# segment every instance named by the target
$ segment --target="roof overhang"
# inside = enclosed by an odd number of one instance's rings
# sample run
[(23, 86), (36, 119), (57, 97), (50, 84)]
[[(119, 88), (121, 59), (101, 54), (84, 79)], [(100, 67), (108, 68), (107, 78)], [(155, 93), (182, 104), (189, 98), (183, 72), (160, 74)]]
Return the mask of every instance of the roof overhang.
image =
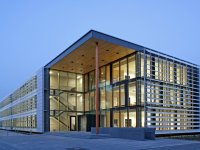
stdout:
[(99, 50), (99, 66), (101, 66), (109, 63), (136, 51), (142, 51), (143, 47), (139, 45), (131, 43), (127, 41), (122, 40), (93, 30), (91, 30), (59, 55), (45, 66), (45, 68), (49, 68), (59, 70), (74, 72), (81, 73), (85, 73), (94, 69), (95, 57), (95, 43), (98, 42)]

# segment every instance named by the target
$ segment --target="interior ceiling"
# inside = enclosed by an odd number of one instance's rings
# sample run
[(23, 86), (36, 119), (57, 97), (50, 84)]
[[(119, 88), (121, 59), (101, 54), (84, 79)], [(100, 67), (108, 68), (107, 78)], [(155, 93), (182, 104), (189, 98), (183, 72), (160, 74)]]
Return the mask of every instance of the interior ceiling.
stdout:
[(62, 59), (52, 66), (51, 69), (61, 70), (66, 71), (79, 73), (84, 74), (95, 69), (95, 42), (98, 42), (99, 48), (99, 67), (100, 67), (118, 59), (134, 52), (134, 50), (109, 43), (105, 41), (99, 40), (93, 38), (89, 40), (83, 44), (78, 48), (67, 55)]

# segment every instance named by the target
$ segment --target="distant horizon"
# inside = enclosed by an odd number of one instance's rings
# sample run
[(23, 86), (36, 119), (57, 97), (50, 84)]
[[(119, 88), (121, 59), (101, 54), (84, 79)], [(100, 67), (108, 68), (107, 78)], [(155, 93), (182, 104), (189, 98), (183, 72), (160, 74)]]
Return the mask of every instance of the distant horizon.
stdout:
[(200, 1), (179, 0), (175, 1), (171, 0), (163, 2), (153, 1), (136, 1), (128, 0), (125, 2), (106, 1), (94, 2), (91, 0), (67, 2), (63, 0), (56, 2), (44, 0), (45, 1), (31, 1), (19, 0), (21, 1), (9, 3), (8, 1), (0, 2), (0, 15), (2, 21), (0, 25), (1, 55), (0, 64), (1, 62), (0, 100), (8, 96), (25, 82), (32, 76), (42, 67), (61, 53), (83, 35), (90, 30), (94, 30), (137, 44), (189, 62), (200, 66), (200, 57), (199, 53), (200, 47), (199, 42), (200, 28), (199, 30), (200, 22)]

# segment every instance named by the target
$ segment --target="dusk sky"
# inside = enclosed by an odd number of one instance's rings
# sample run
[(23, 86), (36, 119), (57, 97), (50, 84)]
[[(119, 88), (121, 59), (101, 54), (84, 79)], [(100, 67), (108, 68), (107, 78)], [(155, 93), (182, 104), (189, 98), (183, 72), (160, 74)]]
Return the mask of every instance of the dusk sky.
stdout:
[(157, 0), (98, 0), (23, 0), (0, 0), (0, 44), (1, 48), (0, 61), (1, 66), (0, 81), (0, 98), (7, 96), (14, 90), (22, 84), (33, 75), (36, 71), (49, 62), (84, 34), (92, 29), (142, 45), (156, 50), (191, 62), (200, 65), (200, 0), (165, 0), (161, 1)]

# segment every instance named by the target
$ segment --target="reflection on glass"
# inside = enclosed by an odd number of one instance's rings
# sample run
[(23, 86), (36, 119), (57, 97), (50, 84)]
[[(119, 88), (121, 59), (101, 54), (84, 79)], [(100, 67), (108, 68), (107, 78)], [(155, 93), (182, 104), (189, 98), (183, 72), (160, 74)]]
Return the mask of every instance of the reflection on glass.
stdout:
[(88, 74), (87, 74), (83, 77), (85, 77), (84, 86), (85, 84), (84, 88), (85, 86), (85, 92), (89, 91), (88, 90)]
[(84, 106), (83, 95), (81, 94), (77, 94), (77, 111), (84, 111)]
[(145, 55), (141, 54), (141, 77), (144, 76), (144, 56)]
[(135, 55), (128, 57), (128, 71), (130, 78), (131, 80), (131, 78), (135, 78), (136, 77), (136, 73), (135, 60)]
[(106, 127), (107, 116), (106, 115), (106, 111), (101, 111), (100, 114), (101, 114), (100, 117), (100, 127)]
[(119, 106), (119, 86), (117, 86), (113, 88), (113, 107), (115, 107)]
[(65, 90), (70, 90), (67, 85), (69, 79), (68, 78), (68, 73), (66, 72), (60, 72), (59, 75), (60, 79), (59, 77), (60, 89)]
[(144, 125), (145, 119), (145, 115), (144, 111), (141, 111), (141, 121), (142, 127), (146, 126)]
[(147, 71), (147, 77), (150, 77), (151, 75), (151, 58), (148, 54), (146, 58), (147, 63), (146, 67)]
[(67, 92), (60, 92), (59, 101), (56, 102), (59, 102), (59, 109), (62, 110), (66, 110), (68, 105), (67, 101), (68, 102), (67, 100), (68, 96), (69, 93)]
[(85, 111), (89, 111), (89, 105), (90, 107), (89, 102), (89, 93), (86, 93), (85, 96)]
[(105, 97), (105, 87), (101, 87), (103, 88), (100, 88), (100, 101), (101, 99), (100, 107), (101, 109), (105, 109), (106, 108), (105, 104), (106, 106)]
[(59, 108), (59, 103), (57, 101), (58, 97), (54, 96), (50, 96), (50, 110), (58, 110)]
[(129, 105), (136, 105), (136, 85), (134, 81), (133, 83), (129, 83)]
[(125, 94), (124, 85), (121, 85), (120, 88), (120, 98), (121, 106), (125, 106)]
[(130, 127), (136, 127), (136, 111), (134, 110), (130, 110), (129, 113), (129, 117), (131, 124), (130, 122)]
[(107, 86), (106, 89), (106, 108), (112, 108), (112, 87), (111, 86)]
[(71, 91), (76, 91), (76, 74), (72, 73), (68, 73), (68, 78), (66, 82), (67, 82), (67, 88)]
[(183, 66), (183, 85), (187, 85), (187, 67), (185, 66)]
[(106, 68), (106, 85), (110, 85), (110, 65), (107, 65)]
[(113, 127), (119, 127), (119, 112), (117, 111), (113, 111)]
[(59, 81), (60, 85), (60, 89), (70, 91), (76, 91), (76, 74), (72, 73), (62, 72), (60, 72), (60, 76)]
[(90, 90), (95, 89), (95, 75), (94, 71), (93, 71), (89, 73), (89, 88)]
[(107, 110), (106, 113), (106, 127), (110, 127), (110, 111)]
[(83, 92), (83, 76), (81, 74), (77, 74), (77, 91), (82, 92)]
[(144, 84), (141, 84), (141, 104), (144, 104), (145, 98), (145, 97), (144, 94), (145, 96), (144, 89)]
[(99, 85), (100, 87), (105, 86), (105, 80), (106, 72), (105, 67), (101, 67), (100, 69), (99, 76)]
[(113, 72), (113, 83), (115, 83), (119, 81), (119, 62), (115, 62), (117, 63), (113, 63), (112, 68), (113, 66), (112, 72), (113, 70), (112, 74)]
[(130, 127), (131, 126), (130, 122), (131, 124), (130, 119), (127, 118), (127, 112), (128, 111), (124, 110), (120, 112), (120, 114), (121, 120), (120, 118), (121, 122), (121, 127)]
[(125, 78), (127, 75), (127, 59), (126, 58), (120, 61), (120, 81), (125, 80)]
[(59, 87), (59, 72), (57, 71), (52, 70), (48, 73), (50, 74), (50, 88), (53, 89), (58, 89)]
[(95, 110), (95, 98), (94, 91), (90, 92), (90, 110)]
[(68, 99), (67, 107), (68, 105), (68, 110), (72, 111), (76, 110), (76, 94), (72, 93), (69, 93), (68, 96), (68, 97), (67, 101)]
[(155, 58), (155, 79), (159, 80), (157, 79), (159, 79), (159, 71), (158, 58)]

